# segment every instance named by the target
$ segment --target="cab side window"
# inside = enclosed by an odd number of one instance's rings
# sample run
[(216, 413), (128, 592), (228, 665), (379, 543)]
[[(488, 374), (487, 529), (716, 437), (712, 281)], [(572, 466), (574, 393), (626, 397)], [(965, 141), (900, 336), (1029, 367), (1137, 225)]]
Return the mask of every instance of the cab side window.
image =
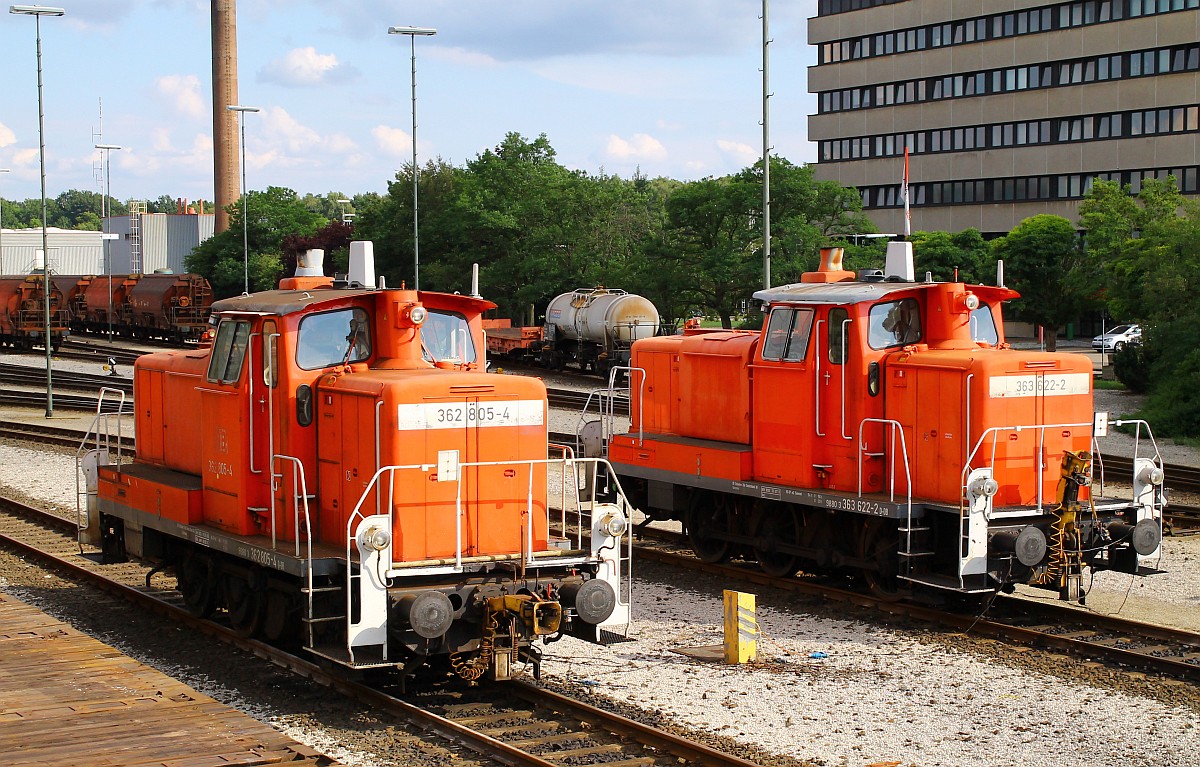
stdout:
[(768, 323), (767, 334), (763, 348), (763, 359), (774, 361), (802, 361), (806, 355), (813, 318), (813, 310), (809, 309), (780, 307), (772, 310)]
[(849, 314), (845, 308), (835, 307), (829, 311), (827, 322), (828, 347), (828, 361), (832, 364), (840, 365), (845, 363), (847, 358), (845, 339), (849, 326), (845, 324)]
[(230, 384), (239, 380), (247, 350), (250, 333), (250, 322), (242, 320), (224, 320), (218, 326), (207, 375), (208, 381)]

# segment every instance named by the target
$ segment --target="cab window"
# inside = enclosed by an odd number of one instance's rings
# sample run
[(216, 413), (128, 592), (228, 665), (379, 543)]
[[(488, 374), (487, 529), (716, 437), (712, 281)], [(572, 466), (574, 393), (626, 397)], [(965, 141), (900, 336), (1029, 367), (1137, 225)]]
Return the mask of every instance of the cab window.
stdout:
[(262, 368), (264, 372), (264, 384), (274, 389), (278, 383), (278, 349), (279, 341), (277, 323), (273, 320), (267, 320), (263, 322), (262, 339)]
[(306, 316), (301, 322), (297, 338), (296, 365), (302, 369), (309, 370), (341, 364), (367, 361), (371, 354), (371, 344), (367, 311), (360, 308), (348, 308)]
[(922, 338), (920, 306), (917, 300), (912, 298), (906, 298), (897, 301), (885, 302), (872, 306), (869, 312), (869, 324), (868, 343), (874, 350), (916, 343)]
[(476, 362), (477, 355), (469, 325), (463, 314), (441, 310), (430, 310), (427, 318), (421, 327), (421, 334), (424, 357), (428, 362), (447, 361), (459, 364)]
[(212, 350), (207, 376), (208, 381), (228, 384), (236, 382), (239, 378), (246, 354), (250, 332), (250, 322), (242, 320), (224, 320), (218, 327)]
[(999, 343), (999, 336), (993, 315), (989, 306), (982, 304), (970, 313), (970, 328), (972, 341), (982, 342), (994, 345)]
[(833, 364), (844, 364), (846, 360), (846, 353), (844, 341), (849, 328), (843, 324), (848, 318), (848, 313), (846, 309), (839, 307), (829, 310), (827, 323), (828, 345), (828, 361)]
[(810, 309), (784, 308), (776, 308), (771, 313), (768, 323), (767, 336), (764, 342), (763, 353), (764, 360), (802, 361), (806, 355), (814, 312)]

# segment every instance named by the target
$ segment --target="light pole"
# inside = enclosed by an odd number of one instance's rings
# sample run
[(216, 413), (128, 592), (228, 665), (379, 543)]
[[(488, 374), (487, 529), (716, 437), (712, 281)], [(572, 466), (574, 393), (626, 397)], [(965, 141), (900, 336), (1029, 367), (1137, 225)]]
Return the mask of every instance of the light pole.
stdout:
[(249, 294), (248, 269), (248, 230), (247, 207), (246, 172), (245, 151), (245, 137), (244, 114), (248, 112), (260, 112), (259, 108), (255, 107), (238, 105), (228, 105), (227, 110), (237, 112), (239, 122), (241, 138), (240, 142), (241, 148), (241, 163), (242, 187), (241, 191), (243, 214), (244, 274), (244, 294)]
[(339, 199), (338, 202), (341, 207), (341, 222), (344, 224), (348, 223), (351, 218), (355, 215), (346, 213), (346, 205), (350, 204), (352, 200), (346, 199)]
[[(3, 246), (2, 242), (3, 222), (3, 199), (0, 195), (0, 275), (4, 275), (3, 260)], [(4, 168), (0, 168), (0, 173), (6, 173), (10, 172), (10, 169)]]
[(111, 243), (111, 237), (108, 232), (108, 200), (110, 196), (110, 155), (112, 150), (120, 150), (124, 147), (111, 144), (95, 144), (95, 148), (104, 151), (104, 163), (105, 191), (102, 200), (102, 219), (104, 227), (104, 247), (105, 271), (108, 282), (108, 309), (107, 313), (109, 342), (113, 343), (112, 316), (113, 311), (112, 302)]
[(43, 264), (45, 355), (46, 377), (46, 417), (50, 419), (53, 415), (51, 320), (51, 289), (50, 270), (48, 260), (48, 249), (46, 187), (43, 90), (42, 78), (40, 20), (42, 16), (65, 16), (65, 10), (60, 8), (32, 5), (11, 5), (10, 13), (20, 15), (30, 15), (35, 17), (38, 103), (39, 115), (39, 152), (41, 187), (41, 219)]
[(414, 290), (419, 290), (419, 256), (418, 195), (417, 138), (415, 41), (415, 36), (431, 36), (436, 34), (436, 29), (405, 26), (393, 26), (388, 29), (389, 34), (409, 35), (410, 39), (410, 44), (412, 72), (411, 83), (412, 117), (412, 159), (413, 195), (414, 273)]

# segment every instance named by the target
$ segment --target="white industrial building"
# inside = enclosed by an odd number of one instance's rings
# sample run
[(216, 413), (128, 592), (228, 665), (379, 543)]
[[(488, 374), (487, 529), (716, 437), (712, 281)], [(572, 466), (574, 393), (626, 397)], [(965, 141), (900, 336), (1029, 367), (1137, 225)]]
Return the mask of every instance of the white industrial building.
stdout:
[[(50, 268), (53, 273), (75, 275), (150, 273), (165, 271), (181, 274), (187, 271), (183, 261), (198, 244), (214, 235), (215, 216), (211, 214), (161, 214), (138, 213), (130, 216), (113, 216), (105, 219), (105, 231), (111, 233), (106, 258), (104, 233), (99, 231), (68, 230), (51, 227), (47, 229)], [(37, 266), (37, 252), (42, 250), (42, 229), (0, 229), (0, 275), (29, 275)]]
[[(87, 275), (104, 273), (102, 232), (96, 231), (67, 230), (51, 227), (46, 230), (50, 267), (53, 273)], [(31, 273), (37, 266), (37, 252), (43, 249), (42, 228), (28, 229), (0, 229), (0, 273), (7, 275), (23, 275)]]
[(113, 273), (150, 273), (166, 269), (178, 274), (187, 273), (184, 260), (199, 243), (213, 236), (216, 217), (212, 214), (185, 214), (136, 213), (129, 216), (116, 216), (105, 218), (106, 230), (118, 236), (110, 242), (110, 261)]

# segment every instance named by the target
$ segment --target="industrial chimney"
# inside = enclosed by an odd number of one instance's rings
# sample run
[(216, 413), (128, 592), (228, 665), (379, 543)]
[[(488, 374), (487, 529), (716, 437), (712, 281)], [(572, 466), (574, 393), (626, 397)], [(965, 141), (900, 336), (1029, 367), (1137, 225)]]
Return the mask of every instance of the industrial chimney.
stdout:
[(237, 135), (237, 114), (228, 110), (226, 106), (239, 104), (238, 84), (235, 0), (211, 0), (213, 116), (215, 203), (215, 232), (219, 233), (229, 228), (229, 219), (226, 208), (240, 198)]

